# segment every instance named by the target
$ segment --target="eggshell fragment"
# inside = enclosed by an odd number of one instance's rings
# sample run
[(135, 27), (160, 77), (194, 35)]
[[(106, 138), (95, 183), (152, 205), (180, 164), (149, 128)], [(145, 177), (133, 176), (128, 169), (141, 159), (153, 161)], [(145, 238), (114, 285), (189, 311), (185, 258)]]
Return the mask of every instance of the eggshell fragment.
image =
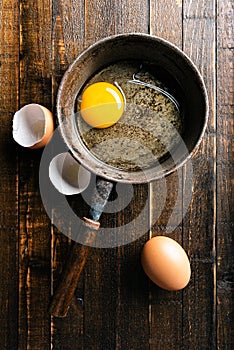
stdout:
[(90, 181), (91, 173), (83, 167), (74, 159), (70, 153), (65, 152), (59, 154), (52, 159), (49, 166), (49, 177), (52, 183), (57, 190), (61, 193), (65, 195), (72, 195), (80, 193), (85, 190), (88, 186)]
[(32, 103), (24, 106), (18, 111), (14, 114), (13, 121), (13, 137), (16, 142), (20, 145), (28, 148), (35, 149), (43, 147), (49, 142), (53, 134), (54, 127), (53, 116), (51, 112), (48, 109), (41, 105)]
[(190, 279), (191, 273), (190, 264), (187, 255), (184, 250), (177, 242), (172, 239), (168, 237), (162, 236), (157, 236), (147, 241), (142, 251), (141, 258), (142, 265), (145, 272), (150, 279), (156, 284), (160, 287), (167, 290), (179, 290), (185, 287), (188, 283)]

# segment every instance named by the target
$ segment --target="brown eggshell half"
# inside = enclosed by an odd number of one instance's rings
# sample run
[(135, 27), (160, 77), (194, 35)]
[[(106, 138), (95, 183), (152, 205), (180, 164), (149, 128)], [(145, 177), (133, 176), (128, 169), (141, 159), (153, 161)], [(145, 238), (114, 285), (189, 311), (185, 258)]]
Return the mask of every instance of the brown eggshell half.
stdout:
[(45, 107), (41, 105), (35, 103), (31, 103), (24, 106), (14, 114), (13, 121), (13, 128), (12, 132), (14, 140), (20, 145), (27, 148), (34, 149), (40, 148), (45, 146), (50, 140), (53, 134), (54, 128), (53, 114)]
[(31, 147), (28, 148), (35, 149), (36, 149), (44, 147), (51, 139), (53, 134), (54, 128), (53, 114), (46, 108), (44, 106), (40, 106), (44, 113), (45, 117), (45, 133), (42, 139), (37, 143)]

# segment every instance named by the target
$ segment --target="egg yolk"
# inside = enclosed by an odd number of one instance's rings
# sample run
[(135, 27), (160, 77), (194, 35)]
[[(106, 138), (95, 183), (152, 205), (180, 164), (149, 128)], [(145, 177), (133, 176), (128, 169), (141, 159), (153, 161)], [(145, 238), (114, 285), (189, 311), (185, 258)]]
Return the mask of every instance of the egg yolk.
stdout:
[(87, 87), (82, 94), (82, 98), (80, 106), (80, 111), (82, 116), (86, 123), (95, 128), (105, 128), (109, 127), (113, 125), (119, 120), (123, 113), (124, 109), (124, 99), (122, 94), (118, 88), (114, 85), (106, 82), (97, 82)]

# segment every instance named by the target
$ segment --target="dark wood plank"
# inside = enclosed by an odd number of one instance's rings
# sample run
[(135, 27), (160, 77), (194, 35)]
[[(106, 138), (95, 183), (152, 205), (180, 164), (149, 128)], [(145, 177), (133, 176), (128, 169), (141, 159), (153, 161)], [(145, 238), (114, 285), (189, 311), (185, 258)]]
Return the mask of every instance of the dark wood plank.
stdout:
[[(149, 296), (148, 285), (148, 281), (143, 272), (140, 262), (140, 254), (144, 244), (147, 239), (147, 233), (149, 226), (149, 211), (150, 189), (148, 185), (139, 185), (133, 187), (134, 194), (131, 203), (123, 210), (117, 213), (117, 231), (119, 235), (133, 235), (132, 242), (125, 246), (119, 246), (117, 254), (117, 280), (118, 287), (116, 305), (116, 349), (147, 349), (149, 345), (149, 307), (148, 300)], [(116, 12), (116, 33), (137, 32), (149, 33), (149, 12), (150, 10), (148, 1), (135, 1), (123, 0), (118, 3), (118, 9)], [(133, 223), (132, 233), (125, 226), (128, 221)], [(125, 196), (120, 201), (120, 207), (124, 207)], [(121, 192), (128, 191), (131, 185), (121, 185), (127, 188)], [(147, 208), (144, 213), (143, 207)], [(140, 239), (139, 232), (142, 232)]]
[(141, 1), (121, 0), (116, 2), (117, 6), (116, 15), (115, 13), (116, 20), (116, 24), (115, 29), (117, 33), (140, 32), (149, 33), (149, 29), (150, 19), (149, 15), (150, 13), (150, 9), (149, 2), (145, 1), (146, 0)]
[(86, 347), (90, 349), (100, 349), (104, 348), (109, 349), (115, 348), (116, 340), (116, 329), (117, 325), (116, 320), (116, 306), (117, 282), (116, 270), (117, 272), (117, 261), (116, 256), (113, 252), (113, 250), (101, 249), (101, 250), (93, 248), (85, 269), (84, 290), (84, 307), (85, 311), (84, 328), (84, 342)]
[[(233, 177), (234, 173), (232, 136), (233, 132), (233, 5), (231, 0), (216, 1), (212, 0), (139, 1), (123, 0), (110, 2), (106, 1), (30, 1), (0, 0), (0, 7), (0, 158), (1, 192), (0, 213), (0, 349), (7, 349), (124, 349), (234, 349), (233, 323), (234, 319), (233, 288)], [(134, 186), (134, 197), (130, 205), (119, 213), (102, 215), (102, 225), (111, 227), (114, 233), (125, 233), (120, 226), (130, 220), (134, 220), (134, 212), (140, 213), (145, 203), (151, 204), (150, 216), (144, 215), (141, 229), (154, 222), (150, 235), (146, 234), (129, 245), (110, 249), (94, 249), (79, 283), (67, 319), (51, 319), (47, 311), (50, 299), (51, 273), (52, 268), (53, 289), (58, 281), (59, 275), (69, 253), (70, 239), (51, 225), (41, 202), (38, 178), (41, 151), (30, 151), (19, 148), (12, 140), (11, 129), (13, 113), (25, 103), (37, 102), (55, 110), (57, 89), (64, 71), (84, 47), (107, 35), (132, 31), (150, 32), (169, 40), (185, 50), (201, 70), (208, 88), (210, 107), (209, 125), (203, 141), (193, 161), (194, 180), (191, 187), (193, 194), (189, 210), (185, 214), (183, 204), (186, 199), (178, 185), (188, 185), (187, 166), (181, 178), (176, 173), (167, 178), (165, 192), (164, 181), (158, 181), (151, 185), (149, 193), (147, 186)], [(140, 265), (140, 251), (144, 243), (150, 236), (164, 233), (175, 239), (183, 245), (191, 260), (192, 276), (189, 286), (182, 292), (170, 293), (161, 290), (149, 282)], [(82, 216), (88, 206), (80, 195), (69, 199), (72, 208)], [(165, 199), (163, 210), (157, 205)], [(179, 203), (174, 214), (173, 209), (178, 198)], [(137, 231), (140, 227), (135, 227), (132, 234)], [(217, 76), (214, 68), (217, 61)], [(183, 224), (178, 224), (184, 215)], [(83, 201), (81, 207), (75, 203)], [(215, 45), (217, 34), (217, 52)], [(19, 277), (17, 267), (19, 261)]]
[[(215, 97), (216, 86), (215, 57), (216, 53), (215, 52), (215, 17), (212, 18), (210, 13), (210, 17), (206, 18), (189, 18), (185, 17), (184, 22), (184, 49), (186, 53), (190, 56), (198, 67), (203, 77), (204, 77), (207, 88), (209, 103), (210, 110), (208, 126), (207, 130), (211, 133), (216, 131), (216, 119), (215, 108), (216, 110)], [(208, 4), (204, 1), (205, 5), (204, 6)], [(186, 12), (186, 5), (184, 9)], [(203, 60), (205, 62), (203, 65)]]
[(181, 48), (182, 46), (182, 0), (175, 0), (177, 1), (170, 0), (165, 2), (152, 0), (150, 2), (150, 33), (156, 35), (173, 43)]
[(214, 139), (214, 135), (205, 135), (203, 141), (200, 146), (199, 151), (193, 161), (193, 195), (190, 207), (184, 220), (183, 231), (183, 245), (190, 258), (192, 274), (190, 283), (185, 289), (183, 293), (183, 320), (184, 324), (183, 331), (183, 342), (187, 348), (193, 348), (195, 342), (199, 348), (208, 348), (215, 349), (216, 335), (216, 310), (215, 287), (215, 241), (213, 205), (214, 205), (214, 173), (212, 167), (213, 164), (207, 164), (207, 159), (211, 160), (213, 155)]
[(221, 349), (232, 349), (234, 345), (233, 325), (234, 321), (234, 280), (233, 269), (234, 263), (233, 220), (234, 216), (233, 205), (233, 180), (234, 176), (233, 147), (233, 139), (234, 101), (233, 97), (234, 85), (234, 71), (233, 67), (234, 57), (234, 35), (233, 15), (234, 11), (232, 2), (227, 0), (218, 3), (217, 13), (218, 17), (217, 28), (218, 29), (217, 54), (218, 73), (217, 76), (217, 346)]
[(13, 113), (18, 109), (18, 88), (19, 76), (18, 72), (19, 56), (19, 40), (18, 42), (19, 30), (18, 22), (19, 16), (18, 1), (1, 1), (0, 14), (0, 114), (1, 117), (0, 122), (0, 175), (1, 179), (0, 184), (0, 254), (0, 335), (0, 349), (17, 349), (17, 339), (18, 317), (17, 313), (18, 301), (18, 271), (17, 267), (18, 251), (18, 180), (17, 157), (16, 144), (13, 142), (11, 133)]
[(183, 8), (184, 15), (183, 13), (184, 18), (189, 19), (205, 19), (214, 18), (216, 13), (216, 9), (215, 2), (213, 1), (207, 1), (203, 0), (198, 3), (191, 0), (184, 0), (183, 3), (184, 7)]
[[(56, 349), (64, 349), (68, 350), (75, 349), (83, 349), (83, 280), (83, 276), (81, 276), (76, 292), (73, 299), (68, 313), (66, 318), (59, 318), (53, 317), (51, 325), (52, 331), (51, 340), (52, 346)], [(66, 236), (55, 227), (54, 226), (53, 232), (52, 255), (52, 271), (53, 291), (55, 290), (59, 282), (59, 279), (63, 268), (66, 263), (70, 250), (71, 241), (68, 237), (70, 236), (68, 231)], [(54, 216), (52, 216), (52, 220), (55, 220)], [(56, 218), (56, 222), (58, 222), (58, 218)]]
[(76, 0), (70, 0), (65, 3), (60, 1), (53, 2), (52, 11), (52, 44), (53, 48), (52, 61), (52, 84), (53, 92), (52, 97), (53, 109), (56, 110), (56, 99), (58, 87), (62, 77), (69, 65), (82, 50), (84, 47), (84, 5), (81, 1), (78, 6)]
[[(215, 63), (215, 1), (197, 1), (199, 2), (184, 1), (184, 20), (183, 22), (184, 34), (183, 46), (186, 53), (190, 56), (201, 72), (203, 76), (208, 90), (210, 105), (210, 110), (209, 121), (207, 131), (200, 146), (198, 151), (193, 159), (193, 180), (192, 191), (193, 195), (190, 207), (183, 221), (183, 245), (188, 252), (191, 260), (192, 275), (190, 285), (184, 290), (183, 297), (183, 344), (184, 348), (195, 348), (216, 349), (216, 299), (215, 272), (216, 268), (215, 259), (216, 250), (215, 243), (215, 223), (216, 219), (214, 210), (216, 198), (215, 157), (215, 151), (216, 137), (215, 130), (216, 126), (215, 113), (216, 70)], [(185, 165), (185, 175), (187, 178), (187, 168)]]
[[(182, 243), (182, 231), (181, 224), (183, 211), (182, 208), (182, 190), (183, 184), (182, 171), (178, 171), (164, 179), (152, 183), (151, 188), (151, 220), (153, 224), (150, 237), (158, 235), (166, 235), (174, 239), (179, 243)], [(182, 292), (168, 292), (161, 289), (152, 283), (150, 285), (151, 320), (150, 343), (152, 349), (176, 349), (181, 342), (181, 338), (183, 322), (182, 317)], [(150, 22), (151, 33), (170, 41), (182, 49), (182, 1), (166, 1), (151, 1)]]
[[(161, 289), (152, 283), (150, 285), (150, 298), (151, 318), (150, 322), (151, 326), (150, 343), (153, 349), (171, 349), (176, 348), (180, 344), (183, 324), (182, 313), (183, 300), (181, 291), (175, 292), (169, 292)], [(161, 214), (157, 220), (153, 220), (154, 224), (151, 231), (151, 236), (165, 235), (175, 240), (182, 245), (182, 230), (181, 226), (183, 205), (182, 204), (182, 176), (177, 179), (177, 174), (173, 174), (168, 177), (165, 182), (166, 186), (161, 188), (162, 180), (155, 182), (152, 186), (151, 217), (153, 216), (158, 209), (159, 204), (164, 196), (165, 194), (165, 199), (164, 206), (162, 206)], [(180, 186), (178, 186), (178, 181), (180, 181)], [(156, 200), (158, 196), (160, 200)]]
[(116, 11), (116, 6), (115, 2), (104, 1), (98, 0), (94, 2), (90, 0), (85, 1), (85, 31), (84, 36), (85, 46), (89, 46), (96, 41), (104, 37), (115, 33), (116, 17), (115, 15)]
[[(94, 250), (91, 254), (85, 270), (85, 288), (84, 292), (85, 314), (85, 346), (90, 349), (119, 349), (124, 348), (133, 349), (139, 349), (146, 348), (148, 343), (147, 328), (148, 330), (148, 299), (146, 295), (141, 296), (140, 291), (143, 276), (139, 260), (139, 254), (143, 243), (138, 241), (126, 247), (108, 249)], [(91, 2), (86, 0), (85, 35), (85, 41), (89, 44), (94, 42), (100, 38), (113, 34), (134, 31), (148, 32), (148, 2), (146, 1), (140, 3), (129, 1), (112, 2), (102, 1)], [(114, 213), (110, 215), (103, 215), (101, 222), (102, 226), (112, 226), (112, 227), (124, 225), (128, 214), (124, 213)], [(128, 209), (129, 213), (136, 211), (143, 204), (142, 194), (145, 190), (145, 186), (139, 186), (134, 197), (133, 202)], [(146, 216), (143, 220), (149, 220)]]
[[(53, 57), (56, 61), (57, 58), (61, 65), (73, 63), (72, 62), (81, 51), (84, 47), (84, 38), (85, 26), (84, 18), (85, 12), (84, 1), (77, 2), (76, 0), (67, 0), (65, 3), (61, 1), (53, 2), (53, 14), (54, 48), (53, 46), (54, 53)], [(59, 66), (58, 61), (54, 68), (54, 73), (58, 72)]]
[[(54, 109), (56, 109), (56, 99), (58, 87), (62, 77), (69, 65), (82, 50), (84, 47), (84, 2), (78, 2), (74, 0), (69, 0), (65, 2), (61, 1), (53, 2), (52, 14), (53, 18), (53, 39), (52, 44), (53, 50), (52, 65), (52, 87), (53, 94), (52, 98)], [(68, 350), (79, 349), (83, 349), (83, 310), (82, 306), (83, 300), (83, 277), (82, 275), (70, 308), (67, 317), (63, 319), (56, 318), (52, 318), (52, 330), (51, 345), (56, 349), (64, 349)], [(52, 289), (55, 290), (58, 283), (60, 275), (65, 264), (70, 250), (71, 240), (69, 237), (69, 226), (67, 229), (66, 235), (58, 230), (55, 223), (52, 235)], [(74, 210), (81, 207), (76, 204), (82, 202), (80, 196), (75, 196), (73, 205)], [(61, 213), (61, 217), (57, 217), (57, 214), (52, 213), (52, 222), (60, 222), (63, 218)], [(65, 146), (63, 151), (67, 150)], [(53, 154), (56, 155), (56, 149)], [(58, 149), (57, 153), (61, 153)]]
[[(150, 186), (144, 185), (134, 186), (134, 194), (130, 205), (123, 210), (118, 215), (119, 227), (117, 229), (119, 236), (128, 235), (132, 237), (132, 242), (124, 246), (119, 246), (117, 255), (118, 259), (117, 263), (118, 273), (118, 285), (116, 311), (117, 326), (116, 337), (116, 349), (148, 349), (149, 345), (149, 334), (150, 330), (149, 319), (149, 286), (148, 281), (142, 269), (140, 261), (140, 256), (142, 248), (148, 237), (149, 221)], [(129, 221), (131, 224), (131, 229), (126, 226)]]
[[(39, 171), (41, 151), (30, 151), (20, 148), (20, 181), (19, 185), (20, 195), (20, 211), (19, 215), (20, 223), (20, 236), (19, 265), (20, 269), (19, 290), (19, 349), (36, 349), (34, 348), (47, 349), (50, 347), (50, 317), (48, 313), (48, 309), (50, 298), (50, 250), (51, 236), (50, 221), (45, 212), (40, 198), (39, 181)], [(28, 1), (22, 1), (20, 6), (21, 26), (21, 43), (20, 52), (21, 56), (20, 73), (20, 106), (25, 104), (34, 102), (42, 104), (49, 108), (51, 107), (51, 5), (50, 0), (42, 2), (36, 0), (29, 3)]]
[[(130, 205), (123, 210), (117, 215), (119, 224), (117, 228), (119, 235), (133, 235), (132, 243), (118, 248), (118, 266), (118, 275), (117, 316), (116, 349), (147, 349), (149, 346), (149, 308), (148, 300), (149, 296), (148, 286), (148, 282), (143, 272), (140, 262), (140, 254), (144, 244), (147, 239), (147, 233), (149, 226), (149, 217), (150, 187), (146, 185), (133, 186), (133, 197)], [(134, 2), (127, 0), (122, 1), (118, 4), (116, 33), (133, 32), (138, 32), (149, 33), (149, 13), (150, 9), (148, 1)], [(133, 223), (132, 233), (125, 226), (127, 222)], [(131, 185), (121, 185), (127, 188), (121, 192), (128, 191)], [(122, 208), (125, 199), (123, 197), (120, 205)]]

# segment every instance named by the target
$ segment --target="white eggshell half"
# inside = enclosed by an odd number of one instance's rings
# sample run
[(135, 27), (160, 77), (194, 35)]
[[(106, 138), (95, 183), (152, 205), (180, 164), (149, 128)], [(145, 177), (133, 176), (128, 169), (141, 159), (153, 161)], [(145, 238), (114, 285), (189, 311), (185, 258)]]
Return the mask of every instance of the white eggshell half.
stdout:
[(49, 141), (52, 136), (53, 132), (53, 117), (51, 112), (43, 106), (36, 104), (32, 103), (24, 106), (18, 111), (14, 114), (13, 121), (13, 137), (16, 142), (20, 145), (24, 147), (33, 148), (39, 148), (44, 146)]
[(49, 177), (52, 183), (57, 190), (61, 193), (65, 195), (71, 195), (80, 193), (85, 190), (88, 186), (90, 181), (91, 173), (83, 167), (72, 157), (70, 153), (67, 152), (56, 155), (50, 163), (49, 170)]

